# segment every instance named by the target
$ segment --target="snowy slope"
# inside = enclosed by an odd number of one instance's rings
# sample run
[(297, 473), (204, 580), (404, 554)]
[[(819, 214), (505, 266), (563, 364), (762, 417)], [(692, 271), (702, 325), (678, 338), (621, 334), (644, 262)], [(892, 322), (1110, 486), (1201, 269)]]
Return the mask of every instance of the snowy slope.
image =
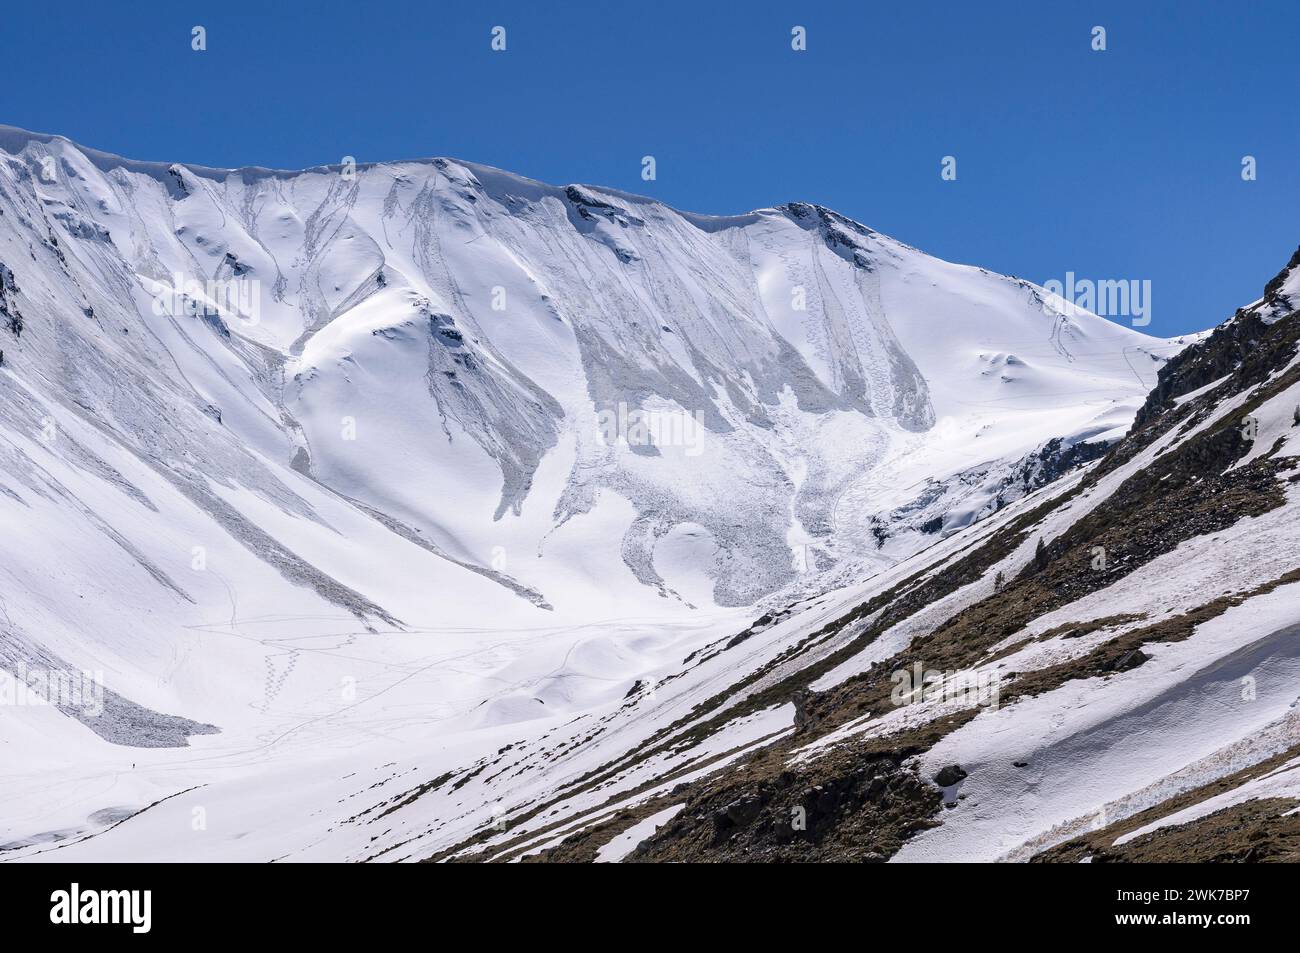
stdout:
[[(337, 827), (339, 802), (445, 773), (528, 737), (533, 758), (554, 758), (546, 733), (618, 735), (511, 790), (536, 799), (671, 724), (685, 706), (752, 669), (714, 652), (682, 676), (681, 659), (800, 599), (857, 599), (864, 579), (924, 550), (964, 545), (963, 530), (1092, 458), (1126, 430), (1166, 360), (1182, 347), (1053, 303), (1031, 283), (937, 260), (822, 208), (797, 203), (730, 217), (691, 216), (646, 198), (585, 186), (556, 187), (478, 165), (441, 159), (301, 171), (223, 170), (127, 160), (7, 126), (0, 129), (0, 579), (0, 670), (103, 674), (104, 712), (91, 716), (74, 706), (6, 705), (1, 725), (0, 843), (57, 842), (95, 833), (82, 849), (110, 856), (268, 857), (312, 848), (316, 857), (359, 857), (383, 848)], [(390, 836), (445, 825), (447, 844), (491, 813), (498, 795), (484, 772)], [(737, 720), (700, 751), (665, 757), (683, 769), (790, 729), (792, 707), (784, 702)], [(745, 649), (755, 672), (808, 630), (771, 625)], [(210, 820), (203, 846), (169, 835), (167, 814), (199, 807)], [(108, 819), (160, 801), (151, 835), (136, 820), (99, 836)], [(621, 717), (628, 695), (664, 709), (655, 717)], [(671, 675), (681, 691), (652, 700), (650, 686)], [(177, 793), (204, 790), (199, 806)]]

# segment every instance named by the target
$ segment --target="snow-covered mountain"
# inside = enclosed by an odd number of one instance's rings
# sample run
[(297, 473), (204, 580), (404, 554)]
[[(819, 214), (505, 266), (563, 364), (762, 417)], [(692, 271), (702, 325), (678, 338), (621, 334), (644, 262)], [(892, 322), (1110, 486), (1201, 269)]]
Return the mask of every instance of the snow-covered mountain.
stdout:
[[(415, 858), (538, 834), (537, 848), (587, 810), (629, 814), (614, 794), (640, 791), (629, 829), (671, 790), (772, 741), (835, 722), (806, 711), (808, 693), (836, 694), (952, 604), (937, 598), (862, 648), (863, 632), (889, 612), (884, 597), (996, 540), (1007, 550), (980, 566), (1012, 578), (1030, 541), (1004, 538), (1046, 499), (1066, 500), (1111, 463), (1094, 464), (1174, 378), (1156, 374), (1187, 342), (1156, 340), (1068, 305), (1029, 282), (940, 261), (823, 208), (797, 203), (725, 218), (685, 214), (647, 198), (586, 186), (555, 187), (475, 164), (439, 159), (305, 170), (223, 170), (121, 159), (55, 138), (0, 126), (0, 669), (20, 678), (98, 673), (100, 704), (6, 705), (1, 722), (0, 858), (59, 856)], [(1294, 286), (1284, 276), (1256, 307), (1257, 321), (1286, 313)], [(201, 808), (205, 826), (178, 840), (171, 825)]]

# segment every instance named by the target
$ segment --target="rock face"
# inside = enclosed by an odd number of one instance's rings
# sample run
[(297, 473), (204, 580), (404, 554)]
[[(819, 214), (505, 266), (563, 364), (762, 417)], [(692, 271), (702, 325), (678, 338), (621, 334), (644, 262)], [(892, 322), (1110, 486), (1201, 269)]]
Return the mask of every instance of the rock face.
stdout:
[(948, 787), (958, 783), (967, 777), (967, 773), (958, 765), (947, 765), (936, 774), (934, 779), (935, 783), (941, 787)]

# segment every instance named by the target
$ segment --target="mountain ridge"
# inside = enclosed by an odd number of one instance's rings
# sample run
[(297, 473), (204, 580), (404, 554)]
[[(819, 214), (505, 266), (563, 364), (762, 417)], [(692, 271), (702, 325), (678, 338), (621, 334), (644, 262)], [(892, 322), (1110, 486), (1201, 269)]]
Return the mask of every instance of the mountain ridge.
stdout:
[[(320, 164), (298, 168), (277, 168), (253, 165), (221, 167), (189, 162), (132, 159), (116, 153), (83, 145), (61, 134), (40, 132), (0, 123), (0, 148), (10, 153), (19, 152), (29, 143), (48, 144), (58, 141), (111, 168), (119, 167), (134, 171), (146, 172), (161, 180), (172, 166), (179, 166), (206, 178), (218, 179), (233, 174), (254, 173), (263, 177), (290, 178), (309, 173), (337, 174), (345, 168), (343, 163)], [(656, 197), (608, 186), (585, 182), (553, 183), (486, 163), (445, 155), (430, 155), (405, 158), (356, 162), (355, 171), (365, 171), (387, 166), (454, 163), (475, 171), (517, 180), (525, 184), (561, 191), (571, 188), (588, 189), (631, 201), (661, 205), (686, 218), (714, 224), (742, 224), (761, 212), (779, 211), (791, 206), (806, 206), (830, 212), (839, 218), (874, 232), (866, 226), (827, 207), (803, 200), (795, 200), (736, 213), (707, 213), (681, 209)]]
[[(39, 792), (92, 790), (109, 764), (115, 803), (143, 806), (198, 785), (226, 820), (210, 840), (212, 856), (402, 858), (535, 855), (521, 838), (548, 840), (558, 813), (589, 833), (634, 789), (632, 824), (683, 784), (693, 806), (730, 793), (707, 843), (737, 847), (768, 802), (695, 783), (749, 757), (775, 759), (789, 740), (816, 742), (880, 703), (881, 665), (997, 572), (1016, 585), (1034, 516), (1102, 471), (1184, 340), (1158, 340), (1066, 304), (1030, 282), (936, 259), (820, 206), (798, 203), (713, 219), (593, 186), (551, 186), (455, 160), (358, 165), (354, 179), (327, 170), (257, 176), (171, 164), (107, 164), (68, 140), (0, 132), (0, 307), (11, 320), (0, 377), (0, 513), (10, 526), (0, 567), (0, 671), (104, 672), (112, 724), (64, 709), (19, 709), (0, 729), (22, 766), (0, 797), (0, 844), (21, 859), (59, 848), (168, 856), (167, 822), (190, 803), (181, 797), (109, 832), (96, 822), (105, 794), (74, 794), (47, 810)], [(900, 852), (943, 799), (888, 740), (871, 744), (872, 771), (810, 813), (824, 822), (898, 790), (871, 854)], [(232, 807), (252, 788), (268, 790), (269, 839), (243, 840)], [(345, 818), (323, 801), (358, 805)]]

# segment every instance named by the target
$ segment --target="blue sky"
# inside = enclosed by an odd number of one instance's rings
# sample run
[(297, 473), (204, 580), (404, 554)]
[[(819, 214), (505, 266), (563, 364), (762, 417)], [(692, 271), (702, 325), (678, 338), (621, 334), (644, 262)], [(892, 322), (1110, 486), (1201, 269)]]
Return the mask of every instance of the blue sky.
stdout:
[[(0, 60), (0, 120), (128, 156), (222, 166), (304, 167), (355, 155), (360, 162), (442, 154), (486, 163), (554, 182), (589, 182), (650, 194), (690, 211), (730, 213), (797, 200), (821, 203), (934, 254), (1043, 282), (1065, 277), (1151, 280), (1153, 334), (1174, 334), (1215, 324), (1258, 295), (1300, 242), (1300, 124), (1295, 121), (1300, 4), (1292, 2), (1007, 2), (679, 3), (500, 3), (106, 4), (67, 0), (58, 4), (10, 4), (5, 13), (5, 54)], [(507, 51), (495, 54), (489, 47), (492, 26), (507, 27)], [(793, 25), (807, 27), (807, 52), (789, 48)], [(191, 51), (190, 29), (206, 27), (208, 51)], [(658, 180), (642, 182), (640, 159), (656, 156)], [(1258, 180), (1241, 180), (1242, 156), (1256, 156)], [(957, 181), (940, 179), (944, 155), (957, 157)], [(1107, 28), (1107, 51), (1091, 50), (1093, 26)]]

